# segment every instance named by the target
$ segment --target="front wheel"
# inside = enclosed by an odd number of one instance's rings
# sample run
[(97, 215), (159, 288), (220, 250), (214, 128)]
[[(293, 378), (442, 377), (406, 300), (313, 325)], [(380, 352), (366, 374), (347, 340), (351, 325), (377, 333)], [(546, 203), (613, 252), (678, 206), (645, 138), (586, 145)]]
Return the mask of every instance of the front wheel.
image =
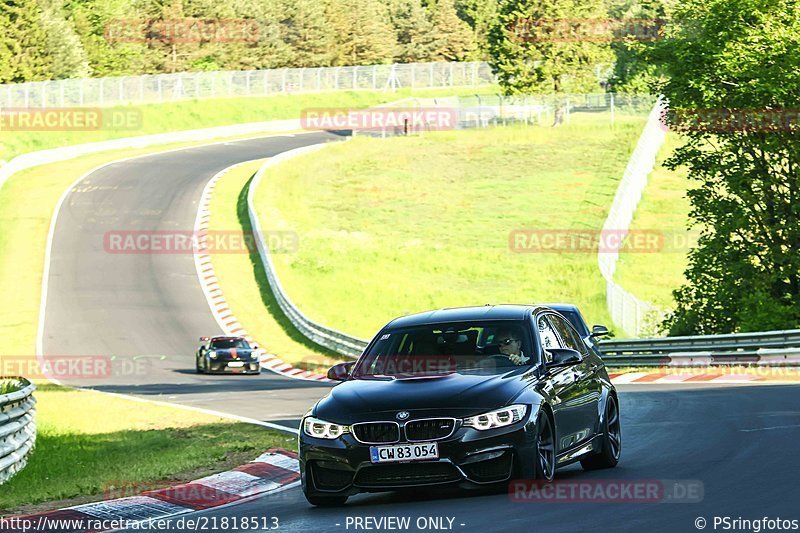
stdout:
[(601, 440), (602, 446), (599, 453), (581, 461), (582, 467), (586, 470), (595, 470), (615, 467), (619, 460), (621, 452), (621, 432), (619, 410), (615, 396), (609, 396), (606, 403), (606, 413), (604, 425), (604, 432)]
[(200, 359), (196, 358), (196, 372), (199, 374), (205, 373), (204, 372), (200, 364)]
[(542, 412), (537, 423), (536, 452), (535, 479), (549, 482), (553, 480), (555, 471), (555, 442), (553, 426), (549, 418), (546, 413)]

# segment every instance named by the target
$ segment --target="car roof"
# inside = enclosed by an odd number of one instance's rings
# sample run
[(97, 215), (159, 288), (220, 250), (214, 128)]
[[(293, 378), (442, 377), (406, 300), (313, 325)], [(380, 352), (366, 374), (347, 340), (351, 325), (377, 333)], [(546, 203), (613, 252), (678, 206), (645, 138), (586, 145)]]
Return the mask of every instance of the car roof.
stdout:
[(215, 336), (210, 338), (210, 341), (221, 340), (245, 340), (244, 337), (236, 336)]
[(541, 304), (544, 306), (554, 310), (558, 312), (566, 311), (577, 312), (579, 313), (577, 306), (573, 304), (561, 303), (549, 303), (547, 304)]
[(521, 320), (532, 313), (545, 308), (545, 306), (534, 304), (500, 304), (496, 305), (489, 304), (482, 306), (478, 306), (454, 308), (447, 308), (423, 312), (397, 318), (390, 322), (386, 327), (393, 329), (428, 324), (481, 320)]

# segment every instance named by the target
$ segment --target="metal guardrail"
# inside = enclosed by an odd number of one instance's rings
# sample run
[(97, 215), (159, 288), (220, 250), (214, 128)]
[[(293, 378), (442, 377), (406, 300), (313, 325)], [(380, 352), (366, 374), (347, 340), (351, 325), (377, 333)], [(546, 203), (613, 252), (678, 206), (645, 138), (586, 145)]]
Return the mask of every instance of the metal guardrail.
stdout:
[(264, 238), (261, 223), (254, 207), (254, 196), (259, 184), (268, 169), (286, 160), (323, 148), (326, 144), (317, 144), (288, 151), (271, 158), (262, 166), (254, 177), (249, 187), (247, 199), (248, 205), (248, 212), (258, 251), (270, 286), (278, 304), (287, 317), (298, 330), (306, 337), (319, 345), (351, 358), (357, 358), (368, 344), (366, 340), (360, 339), (317, 323), (306, 316), (294, 305), (282, 286), (276, 274), (269, 250)]
[(20, 390), (0, 396), (0, 484), (5, 483), (26, 465), (28, 456), (34, 446), (36, 438), (35, 406), (36, 401), (32, 394), (36, 387), (25, 378), (11, 378), (21, 383)]
[(745, 350), (756, 350), (770, 348), (800, 348), (800, 330), (781, 330), (777, 331), (713, 335), (613, 340), (600, 341), (600, 347), (604, 354), (611, 356), (634, 355), (649, 355), (674, 354), (682, 352), (729, 352)]
[(607, 367), (617, 368), (633, 366), (640, 367), (694, 367), (727, 366), (800, 367), (800, 347), (775, 349), (763, 348), (734, 351), (715, 350), (705, 351), (672, 352), (667, 354), (616, 355), (605, 355), (603, 359)]

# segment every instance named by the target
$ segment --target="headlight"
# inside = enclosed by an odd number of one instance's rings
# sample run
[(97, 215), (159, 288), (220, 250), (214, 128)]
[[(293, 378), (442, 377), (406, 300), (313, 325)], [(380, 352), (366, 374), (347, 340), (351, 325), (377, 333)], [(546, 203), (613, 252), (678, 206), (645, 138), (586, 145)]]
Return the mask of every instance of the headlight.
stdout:
[(217, 358), (217, 354), (216, 351), (210, 351), (209, 353), (209, 357), (212, 359), (216, 359)]
[(303, 422), (303, 429), (305, 434), (312, 437), (326, 439), (335, 439), (345, 433), (349, 433), (351, 429), (347, 426), (332, 423), (312, 417), (306, 417)]
[(472, 427), (479, 430), (485, 430), (507, 426), (517, 422), (521, 420), (525, 414), (527, 409), (526, 405), (513, 405), (504, 408), (467, 418), (463, 419), (463, 425), (467, 427)]

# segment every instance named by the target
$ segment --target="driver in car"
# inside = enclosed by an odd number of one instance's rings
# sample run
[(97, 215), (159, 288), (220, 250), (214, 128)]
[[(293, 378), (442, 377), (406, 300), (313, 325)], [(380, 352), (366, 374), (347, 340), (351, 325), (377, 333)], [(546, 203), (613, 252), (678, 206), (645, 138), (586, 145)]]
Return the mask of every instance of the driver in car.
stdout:
[(501, 354), (509, 358), (510, 361), (517, 365), (522, 365), (527, 363), (531, 359), (525, 356), (521, 349), (522, 341), (518, 331), (505, 328), (501, 328), (495, 333), (494, 342), (499, 346), (499, 350)]

